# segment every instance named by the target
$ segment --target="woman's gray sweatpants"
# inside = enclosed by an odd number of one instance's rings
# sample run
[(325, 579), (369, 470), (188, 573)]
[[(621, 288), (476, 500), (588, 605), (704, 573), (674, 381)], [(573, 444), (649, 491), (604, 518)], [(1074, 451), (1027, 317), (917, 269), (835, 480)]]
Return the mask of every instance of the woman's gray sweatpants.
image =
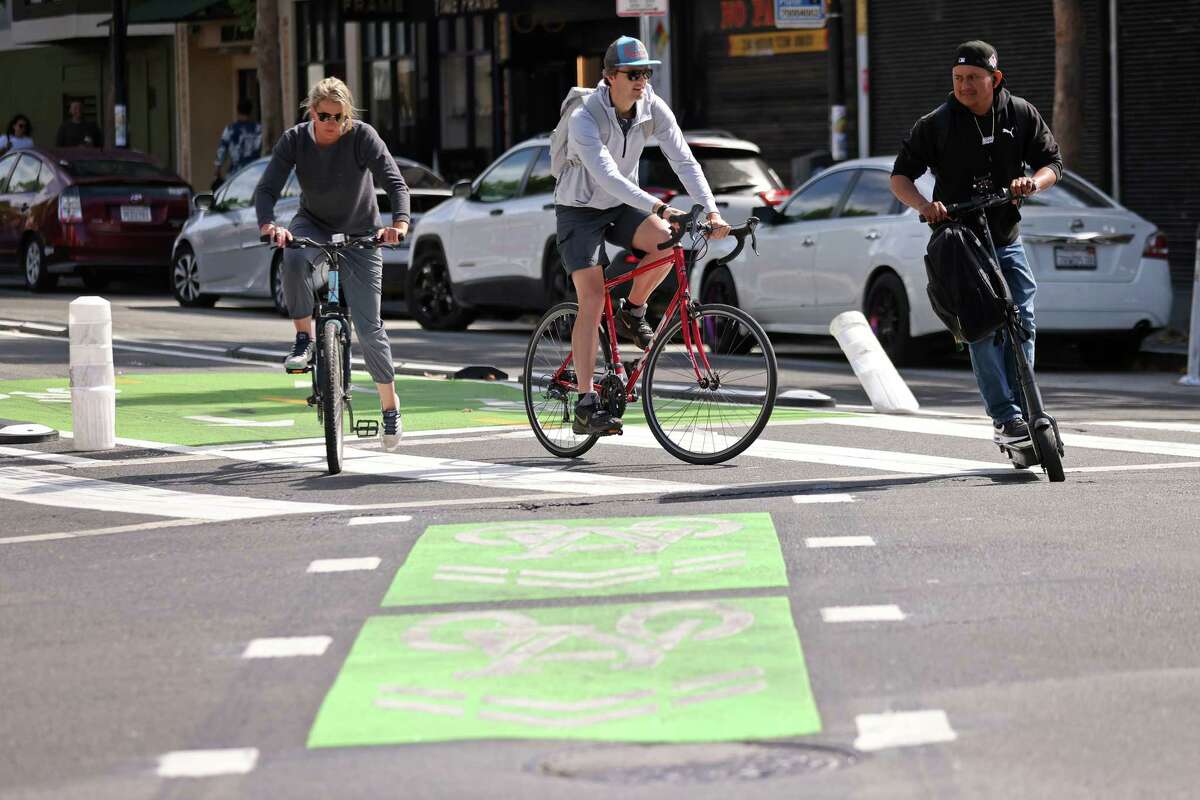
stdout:
[[(395, 376), (389, 341), (381, 319), (382, 256), (378, 248), (368, 249), (347, 248), (340, 251), (339, 285), (347, 303), (368, 371), (375, 383), (392, 383)], [(290, 317), (294, 320), (312, 316), (314, 308), (314, 291), (326, 285), (325, 268), (320, 276), (315, 276), (312, 262), (324, 256), (316, 249), (288, 249), (283, 252), (283, 288)], [(301, 215), (296, 215), (288, 227), (293, 236), (304, 237), (323, 242), (331, 241), (331, 234)]]

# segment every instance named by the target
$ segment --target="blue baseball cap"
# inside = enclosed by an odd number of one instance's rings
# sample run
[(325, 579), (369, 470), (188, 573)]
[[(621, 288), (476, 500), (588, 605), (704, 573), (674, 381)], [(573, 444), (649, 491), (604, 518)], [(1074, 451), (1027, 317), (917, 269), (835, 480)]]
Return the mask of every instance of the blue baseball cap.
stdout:
[(656, 60), (651, 60), (646, 47), (639, 39), (623, 35), (613, 42), (607, 49), (604, 60), (604, 69), (611, 70), (620, 67), (645, 66), (660, 65), (662, 61)]

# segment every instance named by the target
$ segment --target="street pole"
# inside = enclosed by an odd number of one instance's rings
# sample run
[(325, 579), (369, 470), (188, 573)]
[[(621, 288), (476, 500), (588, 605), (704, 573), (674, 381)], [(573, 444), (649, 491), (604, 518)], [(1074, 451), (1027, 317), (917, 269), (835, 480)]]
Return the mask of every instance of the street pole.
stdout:
[(112, 61), (111, 65), (113, 85), (113, 104), (114, 143), (117, 148), (128, 148), (127, 120), (126, 49), (126, 40), (127, 26), (125, 0), (114, 0), (110, 33)]
[(847, 156), (845, 85), (843, 65), (842, 6), (841, 0), (828, 0), (827, 27), (829, 62), (828, 68), (829, 76), (830, 129), (831, 138), (830, 155), (834, 162), (845, 160)]

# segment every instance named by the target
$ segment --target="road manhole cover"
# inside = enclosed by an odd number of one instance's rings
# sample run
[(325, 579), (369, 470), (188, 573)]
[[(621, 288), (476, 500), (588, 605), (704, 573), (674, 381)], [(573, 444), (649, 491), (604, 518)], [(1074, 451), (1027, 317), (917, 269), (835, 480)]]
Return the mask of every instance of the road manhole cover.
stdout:
[(851, 766), (859, 760), (853, 752), (830, 747), (778, 744), (723, 743), (719, 744), (658, 745), (629, 745), (570, 750), (553, 754), (534, 765), (535, 771), (543, 775), (613, 784), (680, 783), (702, 783), (761, 780), (790, 775), (826, 772)]

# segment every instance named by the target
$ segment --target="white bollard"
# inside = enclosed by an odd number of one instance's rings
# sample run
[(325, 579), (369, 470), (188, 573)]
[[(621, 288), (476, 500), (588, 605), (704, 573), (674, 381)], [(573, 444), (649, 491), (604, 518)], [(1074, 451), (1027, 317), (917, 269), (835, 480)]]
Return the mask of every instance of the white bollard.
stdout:
[(1188, 373), (1179, 380), (1180, 384), (1190, 386), (1200, 386), (1200, 226), (1198, 226), (1196, 241), (1197, 250), (1195, 259), (1193, 291), (1192, 297), (1188, 355)]
[(857, 311), (849, 311), (838, 315), (830, 323), (830, 331), (837, 340), (876, 411), (883, 413), (915, 413), (919, 408), (919, 404), (897, 371), (881, 345), (863, 314)]
[(91, 451), (115, 448), (115, 378), (113, 366), (111, 308), (108, 301), (100, 297), (86, 296), (71, 302), (69, 308), (69, 332), (70, 348), (69, 363), (74, 449)]

